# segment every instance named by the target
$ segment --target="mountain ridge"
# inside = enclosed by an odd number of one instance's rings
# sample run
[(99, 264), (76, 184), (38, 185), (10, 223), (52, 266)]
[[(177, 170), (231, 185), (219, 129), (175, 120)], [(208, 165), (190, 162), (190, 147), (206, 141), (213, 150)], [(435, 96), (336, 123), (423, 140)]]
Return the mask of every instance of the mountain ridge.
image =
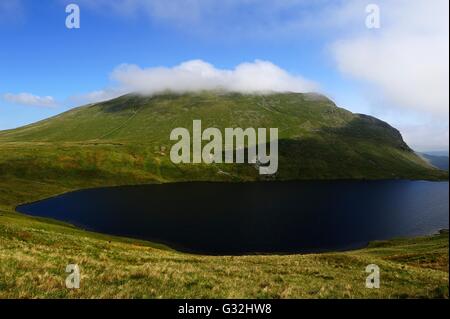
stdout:
[(56, 170), (75, 179), (77, 174), (98, 178), (105, 177), (128, 182), (154, 181), (223, 180), (260, 180), (254, 165), (246, 164), (182, 164), (176, 165), (170, 162), (168, 152), (173, 143), (169, 138), (172, 129), (178, 127), (192, 128), (192, 120), (201, 119), (203, 127), (231, 127), (278, 128), (280, 161), (278, 174), (271, 178), (279, 180), (304, 179), (446, 179), (449, 175), (433, 167), (414, 153), (404, 141), (399, 131), (385, 122), (371, 116), (353, 113), (337, 106), (334, 102), (324, 96), (311, 93), (277, 93), (262, 95), (227, 92), (204, 91), (192, 93), (173, 93), (167, 92), (151, 96), (128, 94), (108, 101), (81, 106), (44, 120), (19, 128), (0, 132), (0, 146), (13, 153), (0, 156), (0, 172), (5, 171), (20, 176), (20, 172), (26, 171), (26, 163), (37, 166), (53, 175)]

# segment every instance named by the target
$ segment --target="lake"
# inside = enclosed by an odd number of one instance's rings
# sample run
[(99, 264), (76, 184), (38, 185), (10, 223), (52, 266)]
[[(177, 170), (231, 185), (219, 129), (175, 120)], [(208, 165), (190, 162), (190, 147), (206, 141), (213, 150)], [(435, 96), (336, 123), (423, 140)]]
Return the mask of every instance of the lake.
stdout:
[(81, 228), (98, 232), (147, 240), (162, 243), (181, 251), (215, 255), (257, 253), (301, 253), (351, 249), (365, 246), (369, 241), (401, 237), (408, 237), (431, 234), (449, 227), (449, 182), (401, 181), (327, 181), (224, 183), (198, 182), (116, 187), (81, 190), (17, 207), (18, 211), (27, 214), (55, 219), (71, 223)]

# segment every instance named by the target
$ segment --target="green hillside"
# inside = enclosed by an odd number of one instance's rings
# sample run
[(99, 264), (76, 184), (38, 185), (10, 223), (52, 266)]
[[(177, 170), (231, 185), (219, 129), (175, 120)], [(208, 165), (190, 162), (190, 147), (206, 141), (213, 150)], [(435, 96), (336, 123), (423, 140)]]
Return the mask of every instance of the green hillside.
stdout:
[(0, 132), (0, 175), (39, 180), (65, 179), (68, 183), (87, 179), (91, 185), (94, 180), (101, 180), (106, 184), (177, 181), (184, 180), (256, 180), (262, 178), (255, 166), (248, 164), (185, 164), (175, 165), (170, 161), (169, 152), (172, 143), (169, 139), (170, 132), (176, 127), (192, 128), (192, 119), (202, 120), (202, 127), (216, 127), (222, 130), (226, 127), (259, 128), (277, 127), (279, 131), (279, 168), (275, 178), (280, 180), (293, 179), (352, 179), (356, 178), (375, 179), (405, 178), (412, 179), (446, 179), (448, 174), (434, 168), (410, 150), (397, 130), (376, 118), (352, 113), (336, 106), (332, 101), (320, 95), (287, 93), (262, 96), (215, 92), (199, 92), (201, 93), (177, 94), (168, 93), (147, 97), (129, 94), (106, 102), (79, 107), (49, 119), (17, 129)]

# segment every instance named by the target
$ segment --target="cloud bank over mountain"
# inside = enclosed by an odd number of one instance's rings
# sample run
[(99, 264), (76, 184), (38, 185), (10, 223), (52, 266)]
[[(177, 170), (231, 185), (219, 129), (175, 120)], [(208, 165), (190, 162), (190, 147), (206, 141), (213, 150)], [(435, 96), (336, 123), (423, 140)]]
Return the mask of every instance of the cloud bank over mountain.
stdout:
[(190, 60), (171, 68), (162, 67), (146, 68), (142, 68), (136, 65), (122, 65), (116, 68), (112, 74), (112, 78), (122, 85), (126, 90), (139, 92), (145, 94), (152, 94), (161, 91), (168, 90), (179, 92), (220, 89), (232, 91), (248, 93), (261, 92), (309, 92), (317, 89), (317, 86), (311, 81), (307, 80), (300, 76), (293, 75), (282, 69), (269, 61), (256, 60), (250, 63), (243, 63), (230, 70), (226, 69), (219, 69), (208, 63), (201, 60)]
[(189, 92), (203, 90), (221, 90), (234, 92), (263, 94), (274, 92), (310, 92), (319, 90), (318, 85), (312, 81), (308, 80), (301, 76), (292, 74), (268, 61), (256, 60), (252, 62), (241, 63), (232, 69), (220, 69), (202, 60), (189, 60), (173, 67), (155, 67), (143, 68), (137, 65), (125, 64), (116, 67), (111, 74), (111, 78), (115, 83), (114, 87), (89, 93), (78, 98), (84, 99), (91, 102), (111, 98), (129, 92), (134, 92), (146, 95), (150, 95), (167, 90), (175, 92)]

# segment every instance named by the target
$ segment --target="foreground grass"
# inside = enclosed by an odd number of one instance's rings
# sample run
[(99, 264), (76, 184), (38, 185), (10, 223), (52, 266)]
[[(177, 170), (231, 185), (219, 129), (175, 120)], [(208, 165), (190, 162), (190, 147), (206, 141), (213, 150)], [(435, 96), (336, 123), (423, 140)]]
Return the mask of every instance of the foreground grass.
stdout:
[[(373, 243), (365, 249), (345, 252), (303, 255), (219, 257), (191, 255), (172, 251), (165, 247), (144, 242), (91, 233), (58, 222), (28, 217), (14, 212), (13, 206), (26, 198), (31, 200), (69, 190), (55, 184), (34, 183), (22, 180), (10, 180), (0, 184), (0, 283), (0, 298), (448, 298), (448, 233), (418, 239), (400, 239)], [(81, 270), (81, 289), (70, 290), (65, 287), (65, 266), (71, 263), (77, 263)], [(369, 264), (377, 264), (381, 270), (381, 289), (365, 289), (365, 267)]]

